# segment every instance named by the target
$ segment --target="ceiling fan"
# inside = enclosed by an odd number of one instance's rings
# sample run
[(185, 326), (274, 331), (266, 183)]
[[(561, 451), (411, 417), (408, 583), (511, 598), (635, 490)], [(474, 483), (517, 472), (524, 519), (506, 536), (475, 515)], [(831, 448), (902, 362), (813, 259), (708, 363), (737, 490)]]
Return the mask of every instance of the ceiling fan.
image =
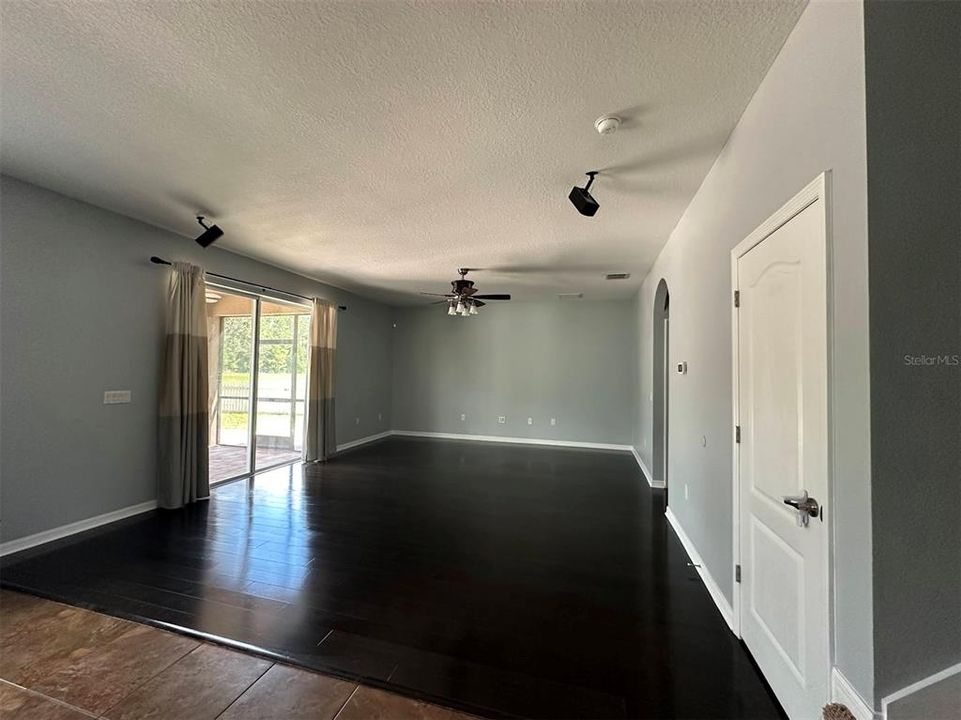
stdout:
[(466, 316), (478, 314), (478, 308), (485, 305), (484, 300), (510, 300), (511, 296), (507, 294), (478, 294), (473, 281), (465, 279), (471, 268), (461, 268), (457, 270), (461, 278), (451, 282), (452, 292), (444, 294), (432, 293), (420, 293), (426, 295), (446, 298), (435, 304), (446, 303), (448, 306), (448, 315), (457, 315)]

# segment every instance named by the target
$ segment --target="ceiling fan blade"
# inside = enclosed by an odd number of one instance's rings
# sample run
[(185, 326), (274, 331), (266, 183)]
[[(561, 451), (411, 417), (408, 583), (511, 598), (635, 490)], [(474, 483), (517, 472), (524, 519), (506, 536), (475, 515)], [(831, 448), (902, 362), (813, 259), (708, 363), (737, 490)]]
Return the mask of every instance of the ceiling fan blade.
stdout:
[(493, 300), (511, 300), (511, 294), (482, 294), (480, 295), (475, 295), (474, 298), (476, 299)]
[(422, 295), (430, 296), (443, 297), (455, 297), (454, 295), (447, 293), (449, 294), (430, 293), (424, 292), (419, 293)]
[(482, 307), (486, 305), (486, 303), (482, 301), (476, 300), (472, 300), (472, 304), (477, 307)]

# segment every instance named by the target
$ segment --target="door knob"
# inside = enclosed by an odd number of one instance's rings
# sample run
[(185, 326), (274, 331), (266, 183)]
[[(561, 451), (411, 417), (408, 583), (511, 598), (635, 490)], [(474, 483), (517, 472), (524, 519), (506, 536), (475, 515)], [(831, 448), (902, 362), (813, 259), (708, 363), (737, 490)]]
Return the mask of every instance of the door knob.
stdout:
[(794, 507), (797, 512), (797, 522), (799, 527), (806, 527), (809, 523), (810, 517), (819, 517), (821, 509), (816, 499), (809, 497), (808, 492), (804, 489), (801, 496), (787, 496), (783, 498), (784, 504)]

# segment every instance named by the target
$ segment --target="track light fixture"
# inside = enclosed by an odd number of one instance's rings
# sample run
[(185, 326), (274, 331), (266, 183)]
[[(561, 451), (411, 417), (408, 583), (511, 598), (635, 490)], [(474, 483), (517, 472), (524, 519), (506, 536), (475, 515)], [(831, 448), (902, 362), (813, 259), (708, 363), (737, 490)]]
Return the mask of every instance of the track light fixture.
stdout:
[(194, 239), (200, 245), (205, 248), (212, 244), (224, 234), (222, 230), (216, 225), (208, 226), (204, 221), (204, 216), (197, 216), (198, 223), (204, 228), (204, 232)]
[(590, 171), (586, 173), (590, 178), (584, 189), (576, 186), (570, 191), (569, 198), (580, 214), (590, 217), (595, 215), (599, 207), (599, 205), (589, 192), (590, 187), (599, 171)]

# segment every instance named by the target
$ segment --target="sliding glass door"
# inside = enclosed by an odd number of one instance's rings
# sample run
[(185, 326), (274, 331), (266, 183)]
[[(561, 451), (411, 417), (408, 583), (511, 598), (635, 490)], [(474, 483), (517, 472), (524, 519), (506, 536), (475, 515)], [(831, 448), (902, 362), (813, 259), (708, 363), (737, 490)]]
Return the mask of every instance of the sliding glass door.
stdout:
[(215, 483), (300, 459), (303, 448), (307, 357), (310, 316), (307, 306), (257, 296), (214, 285), (207, 285), (208, 350), (210, 407), (210, 443), (209, 454), (210, 482)]
[(214, 483), (250, 472), (250, 435), (252, 424), (253, 342), (257, 300), (251, 296), (237, 294), (208, 284), (206, 295), (208, 346), (208, 390), (210, 398), (209, 459), (210, 481)]
[(259, 339), (257, 346), (257, 392), (255, 433), (256, 467), (262, 468), (299, 459), (303, 451), (304, 419), (306, 395), (307, 347), (310, 317), (303, 306), (264, 300), (260, 303)]

